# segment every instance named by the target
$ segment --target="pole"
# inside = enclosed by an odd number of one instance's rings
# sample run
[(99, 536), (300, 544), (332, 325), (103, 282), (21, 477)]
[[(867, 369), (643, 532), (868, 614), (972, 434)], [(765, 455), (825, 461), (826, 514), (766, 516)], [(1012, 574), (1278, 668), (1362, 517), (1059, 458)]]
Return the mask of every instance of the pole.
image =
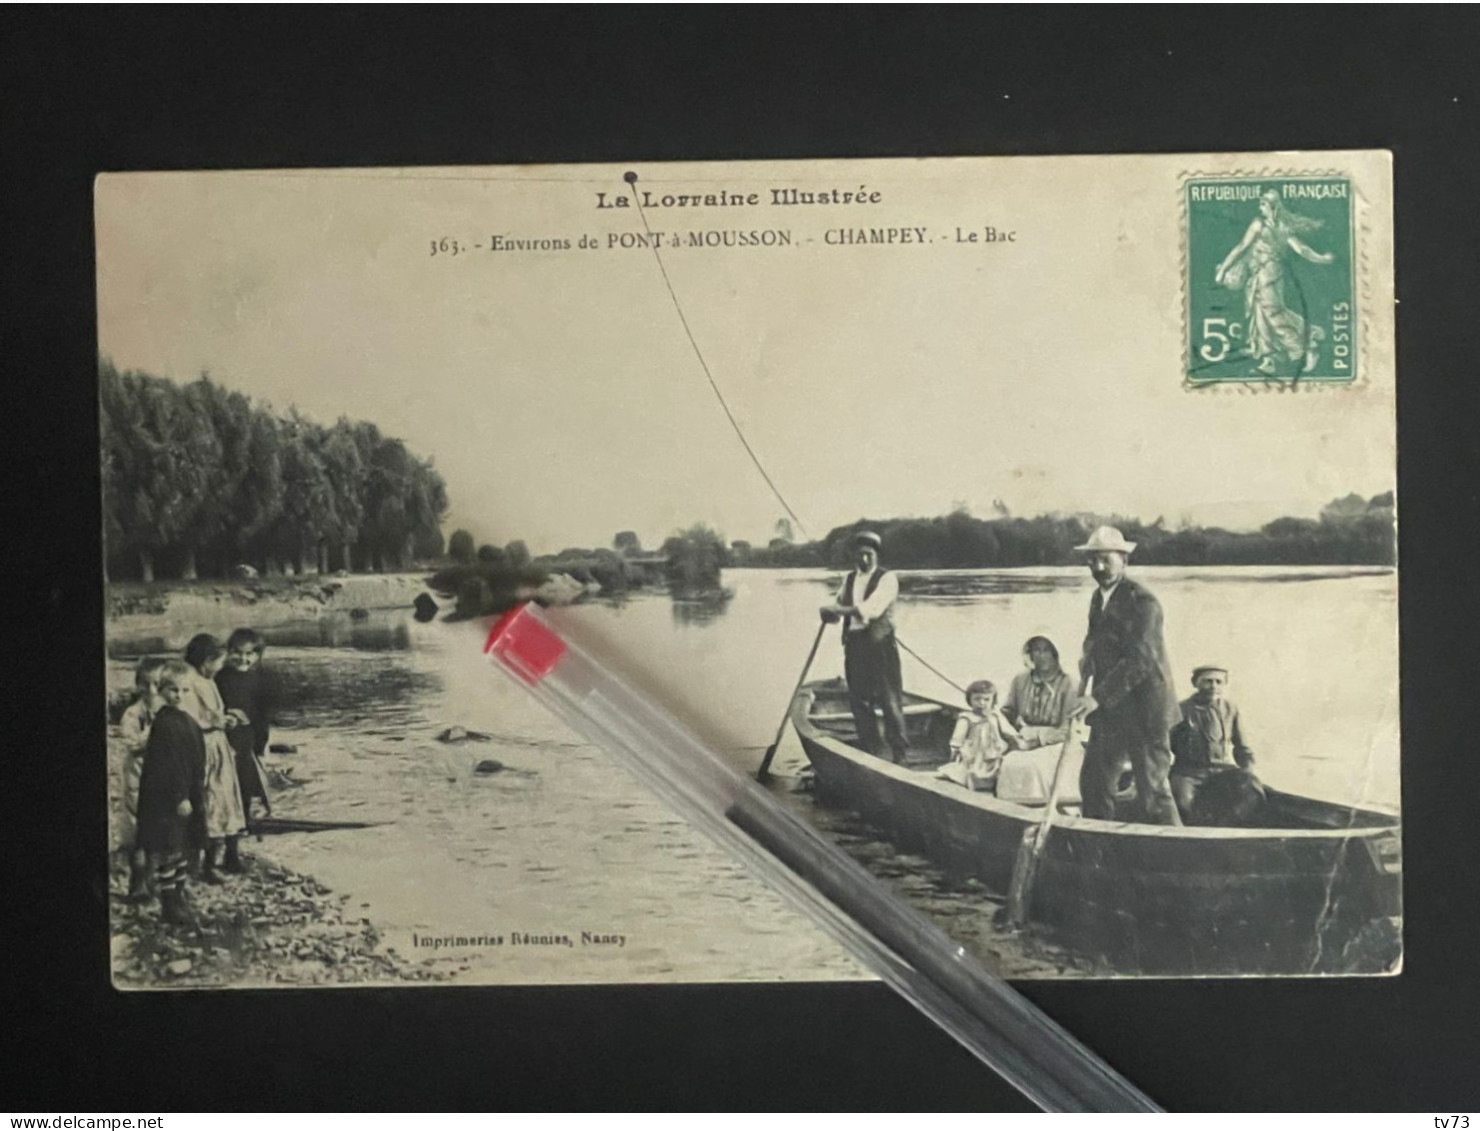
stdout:
[[(1081, 717), (1072, 717), (1056, 763), (1043, 819), (1038, 826), (1025, 831), (1012, 872), (1007, 905), (1007, 923), (1015, 929), (1026, 925), (1031, 907), (1032, 891), (1046, 847), (1050, 830), (1058, 814), (1059, 801), (1063, 787), (1063, 772), (1072, 749), (1084, 742), (1081, 736), (1083, 721)], [(1080, 689), (1080, 699), (1092, 692), (1093, 676), (1089, 676)]]
[(757, 780), (763, 782), (769, 779), (769, 769), (784, 735), (787, 722), (790, 717), (792, 705), (806, 678), (819, 647), (822, 637), (827, 627), (827, 621), (820, 624), (805, 663), (782, 718), (774, 741), (767, 749), (756, 775)]

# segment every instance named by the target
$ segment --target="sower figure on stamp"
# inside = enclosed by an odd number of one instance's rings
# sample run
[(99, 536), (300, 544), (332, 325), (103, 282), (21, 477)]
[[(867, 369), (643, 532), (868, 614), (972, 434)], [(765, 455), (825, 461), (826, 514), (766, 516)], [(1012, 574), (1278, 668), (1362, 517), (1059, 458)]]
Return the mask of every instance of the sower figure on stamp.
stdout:
[[(845, 660), (845, 676), (859, 740), (869, 752), (902, 764), (908, 755), (904, 727), (901, 663), (892, 618), (892, 607), (898, 595), (897, 578), (880, 567), (877, 559), (882, 540), (877, 533), (866, 531), (854, 535), (855, 567), (846, 577), (834, 603), (821, 607), (822, 620), (831, 623), (842, 620)], [(876, 708), (882, 712), (884, 733), (881, 738)]]
[(1298, 374), (1316, 369), (1320, 344), (1327, 335), (1322, 327), (1309, 323), (1286, 296), (1286, 261), (1290, 250), (1313, 264), (1330, 265), (1335, 256), (1315, 251), (1299, 237), (1320, 228), (1323, 222), (1288, 211), (1279, 192), (1271, 188), (1259, 195), (1259, 214), (1249, 225), (1242, 239), (1227, 254), (1215, 272), (1215, 283), (1237, 290), (1243, 288), (1245, 298), (1246, 352), (1258, 362), (1256, 373), (1274, 374), (1279, 361), (1296, 364)]
[(1083, 677), (1094, 676), (1092, 691), (1075, 705), (1073, 715), (1085, 718), (1091, 729), (1081, 773), (1082, 813), (1089, 818), (1114, 819), (1117, 782), (1127, 762), (1134, 774), (1141, 819), (1154, 824), (1181, 825), (1169, 782), (1172, 759), (1168, 732), (1181, 718), (1163, 639), (1163, 611), (1153, 594), (1125, 575), (1127, 560), (1136, 547), (1115, 528), (1102, 525), (1078, 551), (1083, 552), (1098, 587), (1091, 601), (1088, 630), (1080, 663)]

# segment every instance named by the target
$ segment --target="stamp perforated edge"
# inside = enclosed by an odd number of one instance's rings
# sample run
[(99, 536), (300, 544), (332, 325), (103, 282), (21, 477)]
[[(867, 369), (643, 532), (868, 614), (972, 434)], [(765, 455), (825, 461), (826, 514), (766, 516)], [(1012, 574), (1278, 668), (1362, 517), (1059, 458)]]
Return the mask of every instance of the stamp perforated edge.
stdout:
[[(1371, 210), (1359, 180), (1349, 169), (1262, 168), (1200, 171), (1187, 169), (1177, 174), (1178, 212), (1179, 277), (1182, 335), (1181, 355), (1182, 389), (1202, 394), (1225, 395), (1255, 395), (1267, 393), (1338, 393), (1364, 389), (1369, 384), (1371, 280), (1368, 215)], [(1252, 378), (1194, 382), (1187, 375), (1191, 367), (1191, 297), (1188, 285), (1190, 248), (1189, 243), (1190, 217), (1187, 200), (1187, 182), (1200, 179), (1268, 179), (1281, 178), (1343, 178), (1351, 187), (1352, 213), (1351, 224), (1354, 314), (1362, 360), (1357, 376), (1349, 381)]]

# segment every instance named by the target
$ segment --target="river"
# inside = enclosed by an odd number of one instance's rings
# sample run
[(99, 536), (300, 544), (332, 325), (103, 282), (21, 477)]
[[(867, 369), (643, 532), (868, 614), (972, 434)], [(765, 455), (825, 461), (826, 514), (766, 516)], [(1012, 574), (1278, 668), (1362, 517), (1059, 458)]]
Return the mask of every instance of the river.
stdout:
[[(342, 613), (267, 629), (267, 661), (285, 688), (272, 739), (298, 748), (268, 760), (301, 784), (278, 793), (278, 815), (373, 822), (369, 829), (274, 836), (257, 850), (324, 881), (374, 924), (399, 955), (475, 983), (817, 979), (861, 977), (851, 959), (482, 660), (476, 625), (414, 622), (405, 609), (352, 620)], [(1395, 810), (1399, 801), (1396, 575), (1392, 571), (1341, 567), (1162, 567), (1133, 570), (1162, 601), (1173, 671), (1184, 680), (1195, 663), (1216, 661), (1231, 668), (1230, 696), (1242, 707), (1263, 778), (1280, 789)], [(829, 572), (736, 570), (726, 573), (729, 601), (683, 604), (656, 593), (556, 610), (566, 631), (658, 698), (748, 772), (773, 738), (837, 575)], [(988, 677), (1003, 687), (1021, 667), (1020, 645), (1029, 635), (1048, 635), (1072, 667), (1082, 638), (1092, 583), (1081, 568), (904, 573), (896, 618), (901, 639), (957, 684)], [(773, 768), (788, 802), (808, 812), (867, 864), (1010, 977), (1093, 974), (1067, 956), (994, 935), (988, 920), (995, 903), (969, 883), (963, 887), (791, 788), (804, 762), (795, 735), (787, 735)], [(131, 659), (146, 645), (118, 626), (110, 634), (109, 687), (127, 686)], [(954, 702), (959, 693), (905, 656), (906, 686)], [(841, 648), (829, 633), (811, 671), (818, 678), (841, 674)], [(437, 735), (454, 725), (489, 738), (445, 743)], [(486, 758), (506, 767), (491, 776), (474, 770)]]

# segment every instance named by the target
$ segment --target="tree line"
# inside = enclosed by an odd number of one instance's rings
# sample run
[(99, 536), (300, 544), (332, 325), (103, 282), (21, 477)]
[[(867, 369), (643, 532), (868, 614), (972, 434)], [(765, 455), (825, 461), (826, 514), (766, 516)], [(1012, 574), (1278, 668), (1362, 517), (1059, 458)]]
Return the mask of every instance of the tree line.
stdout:
[(443, 553), (441, 522), (448, 508), (447, 487), (429, 459), (418, 458), (398, 439), (383, 435), (375, 424), (341, 418), (327, 428), (292, 409), (282, 415), (205, 377), (184, 385), (139, 372), (120, 372), (104, 358), (99, 367), (103, 503), (106, 554), (113, 574), (131, 574), (152, 582), (157, 575), (226, 577), (245, 564), (261, 572), (400, 569)]
[(477, 546), (474, 534), (464, 529), (455, 530), (447, 542), (449, 563), (428, 581), (434, 591), (456, 598), (458, 617), (486, 615), (507, 608), (517, 591), (539, 586), (553, 574), (564, 574), (585, 585), (595, 585), (604, 596), (616, 596), (656, 585), (665, 585), (672, 596), (684, 598), (710, 598), (722, 593), (721, 571), (733, 561), (722, 534), (705, 524), (699, 523), (670, 535), (654, 553), (645, 552), (635, 531), (617, 532), (610, 548), (567, 547), (557, 553), (531, 557), (524, 541), (514, 541), (502, 547), (489, 543)]
[(1396, 555), (1393, 493), (1387, 492), (1368, 499), (1352, 494), (1327, 504), (1317, 520), (1283, 516), (1249, 532), (1185, 525), (1171, 530), (1161, 517), (1150, 523), (1126, 516), (1058, 515), (980, 519), (961, 508), (944, 517), (862, 520), (834, 528), (821, 540), (801, 544), (779, 536), (762, 548), (743, 542), (730, 543), (727, 566), (845, 568), (851, 563), (853, 534), (864, 528), (879, 532), (883, 540), (882, 558), (889, 567), (910, 569), (1003, 568), (1072, 564), (1079, 560), (1072, 547), (1083, 543), (1096, 525), (1113, 525), (1138, 546), (1134, 560), (1142, 565), (1394, 565)]
[(891, 568), (920, 569), (1039, 567), (1079, 563), (1081, 556), (1075, 550), (1098, 525), (1114, 525), (1137, 546), (1135, 562), (1146, 565), (1393, 565), (1395, 560), (1394, 496), (1389, 492), (1368, 499), (1354, 494), (1329, 502), (1317, 519), (1282, 517), (1246, 533), (1184, 524), (1171, 530), (1161, 517), (1150, 523), (1126, 516), (1085, 514), (1013, 517), (999, 504), (997, 517), (980, 520), (961, 507), (947, 515), (929, 518), (862, 519), (833, 529), (819, 541), (795, 542), (789, 521), (777, 522), (777, 536), (762, 548), (745, 541), (726, 542), (720, 533), (702, 522), (672, 534), (655, 553), (645, 551), (634, 531), (617, 532), (610, 548), (567, 548), (554, 554), (531, 557), (523, 542), (477, 547), (472, 533), (458, 529), (448, 542), (451, 564), (433, 579), (433, 589), (458, 597), (458, 614), (475, 617), (507, 606), (515, 587), (537, 585), (554, 573), (564, 573), (611, 596), (662, 583), (674, 597), (707, 597), (722, 593), (721, 571), (726, 568), (849, 568), (853, 558), (853, 535), (865, 528), (881, 533), (883, 562)]

